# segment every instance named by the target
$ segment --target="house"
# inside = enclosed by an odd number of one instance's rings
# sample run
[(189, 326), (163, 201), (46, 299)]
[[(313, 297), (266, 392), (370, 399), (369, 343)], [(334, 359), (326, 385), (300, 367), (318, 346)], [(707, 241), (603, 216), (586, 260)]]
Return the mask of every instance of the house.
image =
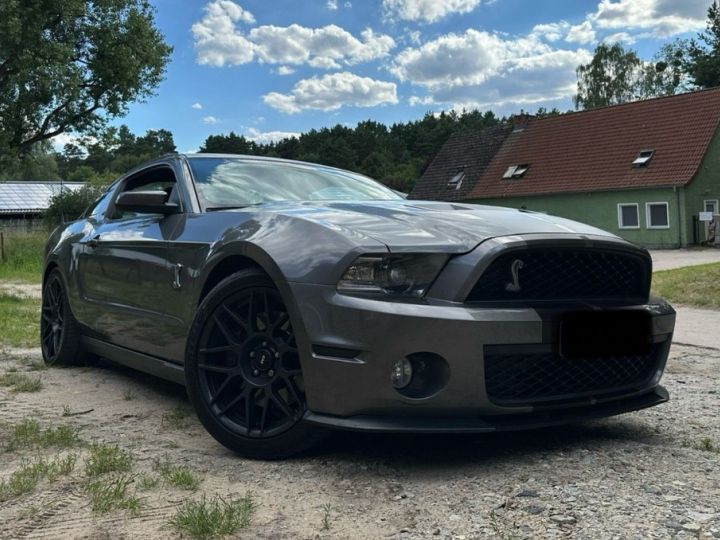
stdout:
[(471, 202), (532, 210), (585, 222), (651, 248), (669, 248), (697, 244), (705, 240), (707, 212), (719, 214), (720, 184), (720, 88), (543, 118), (521, 117), (510, 126), (494, 127), (479, 133), (456, 134), (447, 141), (410, 194), (408, 198)]
[(49, 206), (51, 198), (65, 189), (76, 191), (85, 185), (79, 182), (41, 181), (0, 181), (0, 229), (7, 230), (26, 229), (33, 229), (41, 225), (41, 218)]

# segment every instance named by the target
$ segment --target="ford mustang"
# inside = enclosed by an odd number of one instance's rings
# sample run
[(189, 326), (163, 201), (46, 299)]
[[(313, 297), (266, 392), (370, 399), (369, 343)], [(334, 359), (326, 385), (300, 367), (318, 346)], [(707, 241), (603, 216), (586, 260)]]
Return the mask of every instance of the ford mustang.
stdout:
[(666, 401), (669, 393), (659, 384), (671, 344), (676, 312), (664, 301), (650, 296), (652, 266), (648, 251), (594, 227), (539, 213), (478, 205), (410, 200), (362, 175), (325, 166), (268, 158), (210, 154), (166, 156), (135, 169), (114, 182), (82, 219), (63, 225), (51, 234), (45, 254), (41, 324), (41, 349), (47, 364), (71, 364), (98, 356), (184, 385), (204, 428), (222, 444), (249, 458), (281, 458), (310, 448), (333, 429), (425, 433), (477, 433), (558, 425), (643, 409)]

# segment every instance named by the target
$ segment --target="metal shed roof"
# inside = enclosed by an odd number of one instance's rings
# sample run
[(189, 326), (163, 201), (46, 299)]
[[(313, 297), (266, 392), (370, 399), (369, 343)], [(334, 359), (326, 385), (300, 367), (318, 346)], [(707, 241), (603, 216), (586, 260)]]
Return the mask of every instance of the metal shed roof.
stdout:
[(48, 208), (51, 197), (66, 189), (74, 191), (78, 190), (85, 185), (79, 182), (68, 182), (50, 181), (46, 182), (30, 181), (9, 181), (0, 183), (0, 215), (40, 214)]

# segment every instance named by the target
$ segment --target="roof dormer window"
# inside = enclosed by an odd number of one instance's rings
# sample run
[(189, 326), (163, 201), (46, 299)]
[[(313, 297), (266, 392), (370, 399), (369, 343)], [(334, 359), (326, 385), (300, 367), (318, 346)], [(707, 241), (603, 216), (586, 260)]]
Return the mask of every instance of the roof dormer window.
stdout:
[(461, 170), (451, 178), (447, 185), (447, 189), (453, 189), (458, 190), (461, 188), (463, 181), (465, 177), (465, 173), (464, 170)]
[(518, 179), (522, 178), (529, 169), (530, 165), (526, 164), (520, 165), (513, 165), (509, 167), (504, 174), (502, 178), (508, 180), (514, 179)]
[(632, 163), (633, 167), (638, 168), (647, 167), (650, 161), (654, 155), (655, 149), (651, 149), (649, 150), (644, 150), (640, 152)]

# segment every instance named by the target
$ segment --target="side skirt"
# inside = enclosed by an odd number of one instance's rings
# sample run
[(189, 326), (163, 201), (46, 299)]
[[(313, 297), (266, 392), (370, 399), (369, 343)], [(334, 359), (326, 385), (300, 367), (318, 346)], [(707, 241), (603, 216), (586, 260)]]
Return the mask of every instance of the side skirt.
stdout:
[(92, 353), (122, 365), (184, 386), (185, 384), (184, 370), (182, 365), (177, 364), (115, 345), (93, 338), (87, 337), (83, 337), (83, 343), (87, 350)]

